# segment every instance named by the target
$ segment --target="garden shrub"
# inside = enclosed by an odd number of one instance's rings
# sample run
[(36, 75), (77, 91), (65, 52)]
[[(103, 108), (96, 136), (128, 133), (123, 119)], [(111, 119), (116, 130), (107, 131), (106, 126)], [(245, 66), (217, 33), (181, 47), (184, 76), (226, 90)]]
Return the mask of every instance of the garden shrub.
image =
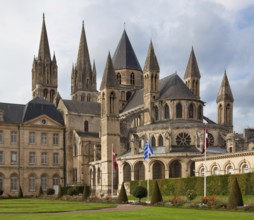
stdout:
[(38, 196), (41, 197), (39, 196), (43, 195), (42, 185), (41, 187), (40, 185)]
[(187, 199), (190, 200), (190, 201), (195, 199), (197, 195), (197, 193), (193, 190), (187, 190), (186, 195)]
[(86, 185), (84, 185), (83, 193), (82, 196), (83, 200), (87, 200), (89, 198), (91, 191), (90, 186)]
[(134, 197), (139, 198), (139, 202), (141, 202), (141, 199), (147, 196), (147, 189), (145, 187), (141, 186), (137, 186), (133, 192), (133, 196), (136, 196)]
[(21, 186), (19, 187), (18, 198), (23, 198), (23, 192)]
[(4, 192), (1, 188), (0, 190), (0, 196), (3, 195), (3, 191)]
[(77, 187), (70, 187), (72, 188), (68, 188), (67, 193), (67, 194), (71, 196), (76, 195), (80, 194), (79, 193), (77, 189), (75, 188)]
[(128, 199), (126, 191), (124, 184), (123, 182), (118, 196), (118, 203), (128, 203)]
[(59, 198), (60, 198), (64, 195), (64, 191), (62, 186), (60, 185), (59, 184), (58, 197)]
[(153, 188), (153, 191), (151, 199), (151, 204), (155, 204), (163, 201), (163, 200), (159, 186), (157, 181), (156, 180)]
[(47, 195), (54, 195), (55, 194), (55, 190), (52, 188), (48, 188), (46, 192)]
[(229, 193), (228, 204), (228, 208), (230, 209), (234, 209), (238, 207), (239, 206), (243, 206), (243, 201), (241, 191), (236, 177), (235, 177), (230, 189)]

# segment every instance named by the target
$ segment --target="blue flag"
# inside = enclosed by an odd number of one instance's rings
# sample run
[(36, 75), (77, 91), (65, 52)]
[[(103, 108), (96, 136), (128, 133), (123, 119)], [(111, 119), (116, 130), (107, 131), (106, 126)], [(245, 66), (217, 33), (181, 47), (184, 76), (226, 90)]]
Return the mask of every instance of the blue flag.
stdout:
[(148, 159), (153, 153), (153, 151), (150, 145), (148, 140), (147, 139), (145, 144), (144, 151), (144, 160)]

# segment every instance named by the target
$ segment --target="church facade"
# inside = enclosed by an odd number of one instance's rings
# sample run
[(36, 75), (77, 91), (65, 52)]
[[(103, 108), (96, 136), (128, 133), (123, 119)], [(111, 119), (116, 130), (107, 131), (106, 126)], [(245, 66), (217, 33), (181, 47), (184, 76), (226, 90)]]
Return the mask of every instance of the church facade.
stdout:
[[(37, 195), (40, 187), (45, 191), (49, 188), (55, 188), (59, 185), (90, 185), (93, 193), (98, 194), (115, 194), (123, 181), (128, 190), (130, 180), (179, 178), (203, 174), (204, 168), (202, 151), (204, 136), (204, 127), (208, 129), (209, 148), (207, 150), (208, 159), (207, 172), (213, 175), (214, 164), (222, 170), (227, 168), (219, 163), (227, 163), (228, 159), (220, 158), (232, 158), (232, 162), (242, 158), (238, 164), (239, 171), (248, 169), (241, 162), (247, 154), (253, 157), (253, 134), (250, 129), (245, 131), (249, 134), (245, 137), (233, 133), (233, 106), (234, 100), (226, 72), (224, 73), (216, 101), (217, 105), (217, 123), (206, 117), (203, 113), (205, 102), (200, 99), (200, 83), (201, 75), (193, 47), (191, 51), (183, 80), (176, 72), (161, 79), (160, 67), (152, 41), (149, 45), (144, 68), (142, 69), (125, 29), (112, 57), (108, 55), (99, 91), (97, 91), (97, 75), (95, 63), (91, 64), (84, 25), (82, 24), (77, 60), (73, 66), (70, 74), (71, 86), (71, 100), (63, 99), (58, 92), (58, 68), (55, 54), (51, 57), (44, 15), (38, 57), (34, 58), (32, 69), (32, 93), (33, 99), (25, 105), (6, 103), (0, 103), (0, 187), (5, 194), (17, 195), (20, 186), (25, 195)], [(144, 143), (148, 141), (153, 150), (153, 154), (148, 160), (144, 160)], [(253, 171), (253, 164), (245, 161), (249, 171)], [(115, 154), (118, 167), (114, 166)], [(220, 175), (228, 172), (220, 171)]]

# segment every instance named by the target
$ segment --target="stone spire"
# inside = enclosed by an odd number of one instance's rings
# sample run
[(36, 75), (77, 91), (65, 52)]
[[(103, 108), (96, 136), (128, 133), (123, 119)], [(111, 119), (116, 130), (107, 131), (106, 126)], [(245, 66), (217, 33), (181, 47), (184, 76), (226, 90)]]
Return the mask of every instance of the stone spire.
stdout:
[(110, 53), (109, 52), (108, 56), (104, 72), (103, 77), (101, 83), (100, 90), (102, 90), (106, 88), (118, 88), (119, 84), (117, 79), (116, 76), (113, 65)]
[(150, 71), (154, 71), (159, 72), (160, 70), (156, 55), (155, 54), (153, 44), (151, 40), (150, 42), (147, 55), (144, 67), (144, 73)]
[(200, 79), (201, 77), (197, 62), (193, 47), (192, 48), (188, 62), (186, 70), (184, 77), (184, 79), (192, 77), (195, 77)]
[(86, 75), (87, 78), (91, 78), (91, 66), (89, 54), (87, 43), (84, 26), (84, 21), (82, 24), (82, 28), (80, 40), (78, 55), (77, 60), (76, 67), (78, 71), (82, 71), (82, 74)]
[(228, 79), (227, 74), (225, 69), (224, 75), (219, 91), (216, 102), (225, 101), (234, 102), (234, 100), (231, 89)]
[(93, 61), (92, 76), (92, 83), (95, 90), (97, 86), (97, 73), (96, 68), (95, 61)]
[(39, 50), (38, 55), (38, 59), (44, 60), (46, 59), (51, 60), (49, 45), (47, 33), (45, 21), (45, 16), (43, 13), (43, 20), (41, 34)]

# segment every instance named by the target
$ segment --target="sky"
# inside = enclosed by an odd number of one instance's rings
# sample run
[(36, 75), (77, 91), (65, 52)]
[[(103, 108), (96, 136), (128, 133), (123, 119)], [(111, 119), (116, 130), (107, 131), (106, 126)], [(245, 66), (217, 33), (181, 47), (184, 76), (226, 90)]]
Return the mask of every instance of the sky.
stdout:
[(0, 102), (25, 104), (32, 99), (32, 76), (31, 72), (33, 59), (38, 56), (39, 43), (41, 31), (43, 14), (44, 12), (50, 48), (52, 57), (55, 52), (58, 66), (58, 90), (63, 99), (70, 99), (71, 77), (72, 64), (76, 62), (81, 31), (82, 21), (84, 21), (91, 63), (95, 60), (97, 71), (97, 88), (99, 88), (107, 57), (109, 51), (113, 55), (124, 29), (125, 28), (141, 66), (143, 68), (150, 40), (152, 40), (160, 67), (160, 74), (161, 78), (176, 72), (183, 78), (192, 46), (194, 49), (201, 75), (201, 100), (205, 102), (204, 114), (217, 123), (217, 114), (216, 99), (225, 69), (227, 74), (234, 98), (234, 115), (233, 119), (234, 129), (237, 133), (242, 133), (244, 128), (254, 128), (254, 20), (254, 0), (176, 0), (74, 0), (0, 0)]

